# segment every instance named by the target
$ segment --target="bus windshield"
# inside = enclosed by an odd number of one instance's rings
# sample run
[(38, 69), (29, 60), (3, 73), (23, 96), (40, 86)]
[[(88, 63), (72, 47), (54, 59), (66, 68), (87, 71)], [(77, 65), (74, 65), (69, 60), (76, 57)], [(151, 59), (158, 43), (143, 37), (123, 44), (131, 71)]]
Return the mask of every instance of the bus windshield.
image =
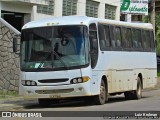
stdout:
[(66, 69), (86, 65), (89, 63), (88, 56), (89, 51), (88, 48), (88, 42), (87, 27), (78, 25), (75, 26), (71, 25), (73, 26), (54, 26), (25, 29), (22, 31), (21, 50), (21, 69), (24, 70), (34, 70), (41, 69), (39, 70), (52, 69)]

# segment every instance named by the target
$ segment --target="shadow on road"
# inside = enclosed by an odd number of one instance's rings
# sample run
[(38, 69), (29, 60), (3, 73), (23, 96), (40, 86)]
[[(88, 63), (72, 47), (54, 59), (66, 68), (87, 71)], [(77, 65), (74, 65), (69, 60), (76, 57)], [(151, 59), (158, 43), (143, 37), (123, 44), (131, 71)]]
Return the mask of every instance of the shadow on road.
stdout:
[[(53, 104), (49, 106), (43, 107), (39, 105), (37, 101), (33, 102), (35, 103), (28, 104), (30, 103), (23, 105), (22, 105), (24, 109), (39, 109), (54, 108), (68, 108), (73, 107), (71, 108), (77, 107), (81, 107), (96, 106), (93, 104), (89, 104), (89, 103), (82, 100), (70, 101), (72, 100), (68, 101), (70, 100), (66, 101), (59, 101), (61, 102), (57, 104)], [(119, 96), (121, 97), (113, 97), (109, 98), (109, 101), (104, 104), (113, 104), (118, 102), (122, 102), (133, 101), (131, 100), (126, 100), (124, 96)], [(149, 96), (144, 96), (146, 97), (142, 97), (142, 99), (149, 98)]]

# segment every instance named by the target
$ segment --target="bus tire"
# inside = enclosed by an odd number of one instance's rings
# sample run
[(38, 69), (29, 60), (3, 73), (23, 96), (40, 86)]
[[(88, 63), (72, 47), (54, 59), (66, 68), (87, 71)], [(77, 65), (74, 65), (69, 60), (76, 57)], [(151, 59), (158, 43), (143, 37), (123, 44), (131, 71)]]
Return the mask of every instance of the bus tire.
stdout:
[(139, 77), (137, 77), (137, 86), (136, 90), (132, 91), (130, 91), (124, 92), (125, 98), (126, 100), (139, 99), (142, 97), (142, 83)]
[(105, 103), (107, 96), (108, 93), (105, 91), (107, 90), (106, 86), (104, 82), (104, 80), (101, 80), (100, 90), (100, 94), (95, 96), (94, 95), (94, 100), (95, 104), (100, 105), (106, 104)]
[(39, 105), (42, 106), (47, 106), (51, 105), (51, 100), (49, 99), (38, 99)]
[(134, 99), (141, 99), (142, 95), (142, 83), (139, 77), (137, 77), (137, 89), (133, 91), (133, 95)]

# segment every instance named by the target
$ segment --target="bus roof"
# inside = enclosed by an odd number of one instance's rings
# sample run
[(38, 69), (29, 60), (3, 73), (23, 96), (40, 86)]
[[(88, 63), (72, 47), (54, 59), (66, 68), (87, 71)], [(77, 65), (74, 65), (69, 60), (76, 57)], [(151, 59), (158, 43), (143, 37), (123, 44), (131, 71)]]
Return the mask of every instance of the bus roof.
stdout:
[(140, 28), (147, 29), (153, 29), (153, 28), (152, 24), (148, 23), (133, 23), (120, 21), (105, 19), (96, 18), (84, 16), (65, 16), (61, 17), (55, 17), (47, 18), (35, 21), (30, 22), (24, 25), (22, 29), (31, 28), (39, 27), (50, 26), (68, 25), (89, 25), (91, 23), (98, 23), (107, 24), (118, 25), (128, 27)]

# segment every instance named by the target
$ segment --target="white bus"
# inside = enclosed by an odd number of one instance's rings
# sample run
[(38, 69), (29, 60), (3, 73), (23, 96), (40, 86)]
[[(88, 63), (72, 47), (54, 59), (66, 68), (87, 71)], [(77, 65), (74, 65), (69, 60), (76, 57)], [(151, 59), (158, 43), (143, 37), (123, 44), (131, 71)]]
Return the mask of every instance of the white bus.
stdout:
[(138, 23), (132, 23), (110, 20), (81, 16), (66, 16), (64, 17), (54, 18), (54, 17), (28, 23), (22, 28), (21, 41), (20, 66), (21, 70), (20, 79), (20, 88), (25, 99), (38, 99), (40, 105), (48, 105), (62, 99), (80, 97), (88, 98), (96, 104), (103, 104), (108, 100), (108, 96), (124, 93), (126, 99), (140, 99), (142, 96), (142, 89), (144, 88), (155, 87), (157, 80), (157, 72), (156, 57), (154, 36), (152, 24), (146, 23), (148, 24)]

